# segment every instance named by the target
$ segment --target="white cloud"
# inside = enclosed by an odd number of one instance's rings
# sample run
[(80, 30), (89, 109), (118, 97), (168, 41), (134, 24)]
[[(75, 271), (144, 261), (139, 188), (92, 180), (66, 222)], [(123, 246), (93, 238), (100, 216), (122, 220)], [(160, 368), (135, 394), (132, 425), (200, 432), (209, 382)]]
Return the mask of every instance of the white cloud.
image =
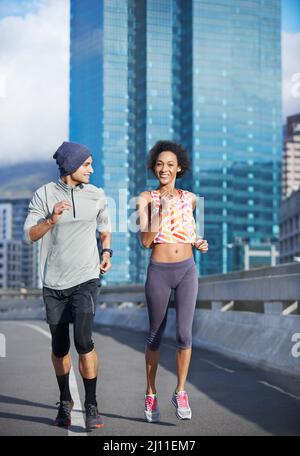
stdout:
[(4, 75), (0, 75), (0, 97), (1, 97), (5, 98), (6, 96), (6, 77), (5, 79)]
[(297, 75), (300, 74), (300, 33), (292, 33), (282, 32), (282, 64), (283, 72), (282, 70), (283, 90), (283, 113), (284, 121), (288, 115), (300, 113), (300, 89), (299, 80)]
[(36, 159), (49, 159), (60, 143), (68, 137), (69, 60), (69, 0), (49, 0), (45, 1), (31, 0), (33, 14), (27, 13), (23, 16), (11, 16), (0, 20), (0, 79), (1, 83), (0, 112), (0, 167), (3, 161), (15, 162)]

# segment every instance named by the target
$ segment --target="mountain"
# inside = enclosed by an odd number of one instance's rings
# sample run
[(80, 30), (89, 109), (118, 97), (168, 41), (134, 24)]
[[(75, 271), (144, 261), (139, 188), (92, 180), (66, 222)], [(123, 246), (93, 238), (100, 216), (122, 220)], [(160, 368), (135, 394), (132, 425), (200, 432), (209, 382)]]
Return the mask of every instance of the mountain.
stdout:
[(56, 181), (58, 177), (58, 170), (56, 164), (52, 161), (33, 161), (31, 162), (25, 162), (3, 166), (0, 165), (0, 197), (31, 197), (33, 193), (37, 188), (46, 183), (52, 181)]

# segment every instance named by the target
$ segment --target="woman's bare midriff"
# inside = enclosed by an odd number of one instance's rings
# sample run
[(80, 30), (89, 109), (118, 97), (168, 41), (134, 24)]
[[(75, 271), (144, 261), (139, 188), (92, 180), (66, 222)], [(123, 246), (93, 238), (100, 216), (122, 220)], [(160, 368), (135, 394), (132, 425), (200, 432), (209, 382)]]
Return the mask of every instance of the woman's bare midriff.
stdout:
[(155, 261), (162, 262), (178, 262), (183, 261), (192, 257), (192, 245), (190, 244), (176, 243), (172, 244), (168, 243), (162, 244), (157, 243), (152, 245), (152, 250), (151, 259)]

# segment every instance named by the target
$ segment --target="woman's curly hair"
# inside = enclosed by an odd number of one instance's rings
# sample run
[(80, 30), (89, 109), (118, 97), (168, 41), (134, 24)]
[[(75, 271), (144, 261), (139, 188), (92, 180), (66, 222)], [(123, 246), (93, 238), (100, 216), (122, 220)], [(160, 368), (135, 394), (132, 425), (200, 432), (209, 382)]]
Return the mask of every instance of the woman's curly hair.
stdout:
[(191, 164), (187, 151), (183, 147), (183, 146), (178, 143), (166, 140), (160, 140), (153, 146), (149, 152), (148, 161), (148, 167), (155, 175), (155, 167), (157, 159), (160, 153), (166, 151), (170, 151), (174, 153), (177, 157), (178, 165), (182, 168), (177, 174), (177, 178), (183, 177), (190, 168)]

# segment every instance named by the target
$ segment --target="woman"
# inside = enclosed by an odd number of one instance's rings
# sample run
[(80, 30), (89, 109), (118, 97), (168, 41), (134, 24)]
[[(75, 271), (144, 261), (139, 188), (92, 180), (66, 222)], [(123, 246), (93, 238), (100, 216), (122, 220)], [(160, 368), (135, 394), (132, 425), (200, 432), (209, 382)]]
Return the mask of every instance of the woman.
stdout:
[(149, 152), (148, 168), (152, 170), (159, 182), (157, 190), (142, 192), (139, 196), (139, 215), (142, 245), (153, 250), (148, 268), (145, 292), (150, 326), (145, 354), (147, 386), (145, 397), (145, 417), (148, 422), (160, 421), (160, 415), (155, 381), (159, 358), (159, 349), (162, 337), (166, 324), (168, 306), (171, 290), (175, 290), (176, 325), (177, 331), (177, 385), (172, 397), (172, 402), (176, 410), (177, 419), (191, 419), (191, 412), (185, 387), (191, 356), (192, 334), (192, 325), (198, 289), (198, 271), (193, 258), (192, 246), (204, 253), (208, 251), (208, 242), (196, 236), (196, 229), (193, 214), (196, 204), (196, 196), (192, 193), (175, 188), (176, 177), (181, 177), (188, 171), (190, 164), (187, 153), (182, 146), (170, 141), (158, 141)]

